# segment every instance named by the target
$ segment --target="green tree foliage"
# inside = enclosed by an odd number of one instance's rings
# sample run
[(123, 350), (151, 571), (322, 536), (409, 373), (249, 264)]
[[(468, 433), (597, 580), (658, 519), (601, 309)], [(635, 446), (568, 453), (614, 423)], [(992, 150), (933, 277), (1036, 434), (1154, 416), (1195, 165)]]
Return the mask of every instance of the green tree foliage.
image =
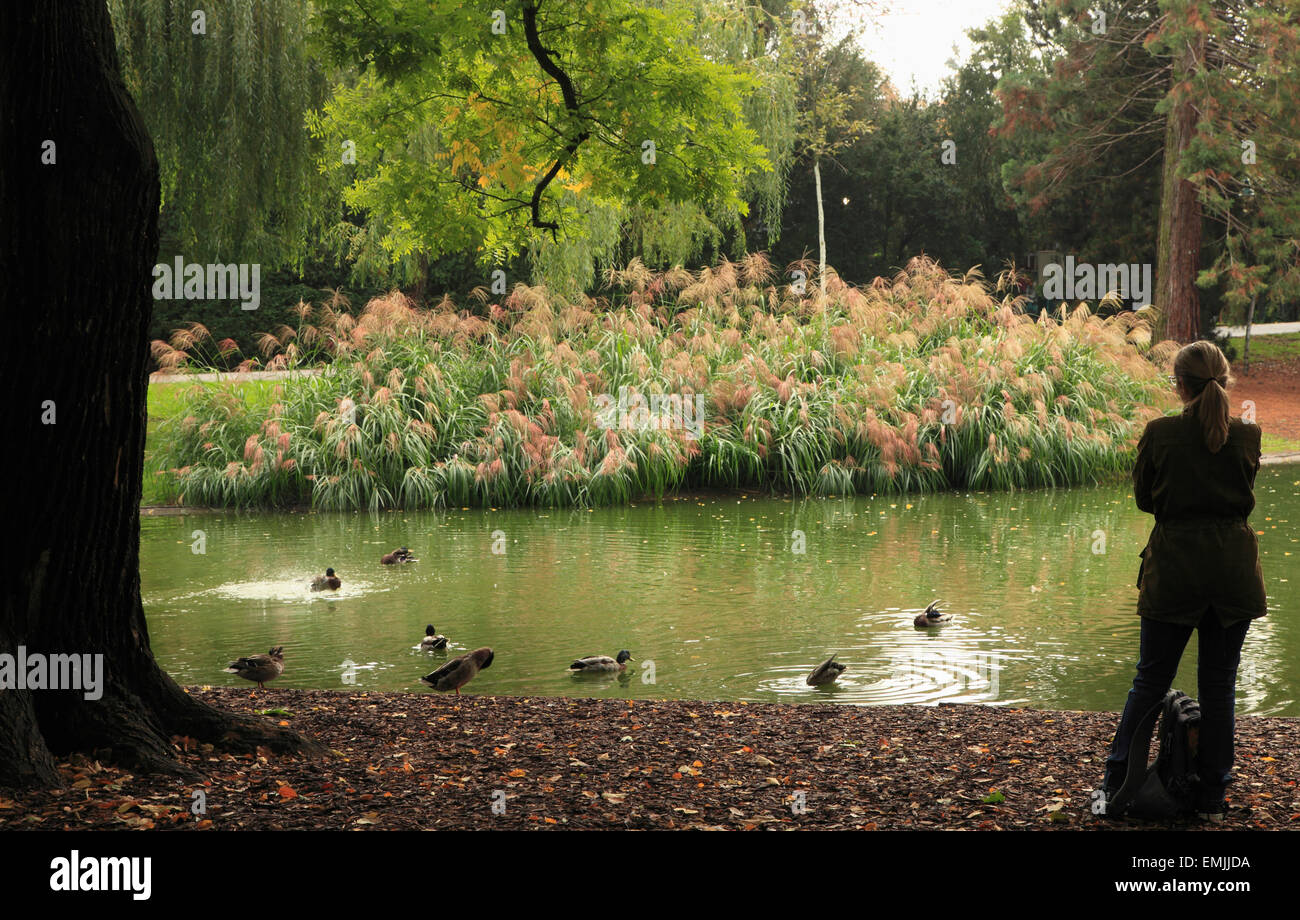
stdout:
[(1201, 286), (1221, 289), (1227, 319), (1244, 320), (1250, 307), (1258, 305), (1255, 321), (1300, 319), (1300, 149), (1296, 148), (1300, 132), (1300, 6), (1292, 2), (1262, 4), (1205, 22), (1213, 44), (1228, 49), (1243, 45), (1255, 53), (1245, 59), (1223, 52), (1213, 68), (1207, 68), (1196, 90), (1197, 98), (1212, 98), (1215, 117), (1202, 122), (1188, 178), (1200, 188), (1207, 213), (1222, 224), (1222, 236), (1215, 240), (1216, 256), (1198, 280)]
[(321, 194), (312, 144), (304, 129), (303, 114), (325, 97), (326, 77), (306, 49), (312, 5), (304, 0), (216, 0), (199, 8), (164, 0), (109, 0), (124, 78), (143, 115), (159, 159), (162, 195), (160, 253), (163, 259), (177, 253), (192, 261), (244, 261), (261, 263), (268, 269), (284, 265), (300, 266), (307, 255), (312, 211)]
[[(1290, 0), (1131, 0), (1101, 4), (1079, 0), (1023, 0), (1024, 19), (1052, 65), (1051, 71), (1009, 75), (998, 87), (1006, 109), (1003, 129), (1025, 152), (1006, 171), (1019, 201), (1039, 209), (1053, 201), (1122, 224), (1129, 215), (1129, 233), (1111, 235), (1130, 249), (1116, 260), (1143, 261), (1154, 239), (1157, 264), (1157, 305), (1172, 337), (1193, 339), (1200, 329), (1200, 306), (1194, 282), (1237, 284), (1227, 302), (1248, 300), (1254, 274), (1241, 262), (1247, 250), (1230, 242), (1245, 226), (1234, 215), (1246, 184), (1263, 200), (1258, 213), (1271, 215), (1277, 239), (1296, 238), (1300, 216), (1294, 206), (1295, 138), (1298, 132), (1294, 86), (1297, 75), (1297, 6)], [(1203, 219), (1208, 216), (1227, 226), (1227, 237), (1210, 245), (1211, 272), (1198, 275)], [(1253, 250), (1253, 257), (1295, 262), (1295, 250), (1265, 245)], [(1258, 161), (1243, 169), (1241, 142), (1251, 140), (1259, 152)], [(1135, 196), (1128, 180), (1141, 175), (1143, 192)], [(1156, 189), (1159, 218), (1148, 205), (1152, 186)]]
[(871, 130), (868, 121), (853, 117), (862, 100), (860, 86), (853, 83), (836, 86), (836, 71), (843, 71), (847, 59), (853, 57), (859, 30), (853, 28), (833, 46), (827, 46), (827, 23), (813, 12), (793, 22), (787, 39), (799, 88), (799, 113), (796, 145), (803, 159), (811, 164), (817, 215), (818, 263), (818, 281), (820, 294), (825, 297), (827, 262), (823, 188), (821, 164), (825, 161), (844, 168), (834, 160), (837, 155)]
[[(704, 55), (681, 24), (687, 8), (650, 9), (621, 0), (502, 3), (499, 17), (491, 10), (447, 2), (326, 0), (321, 4), (324, 41), (340, 62), (357, 61), (363, 69), (355, 85), (341, 86), (311, 121), (313, 134), (325, 142), (324, 166), (353, 173), (343, 200), (382, 228), (381, 245), (395, 259), (422, 252), (431, 258), (460, 250), (475, 251), (482, 266), (496, 266), (526, 247), (559, 285), (579, 290), (590, 282), (590, 266), (615, 243), (623, 206), (659, 207), (690, 201), (725, 224), (746, 213), (745, 173), (772, 168), (755, 133), (743, 117), (741, 100), (756, 87), (754, 78)], [(348, 142), (355, 144), (355, 165), (335, 154)], [(547, 240), (569, 244), (568, 253), (544, 253)]]
[(1002, 110), (993, 92), (1003, 77), (1041, 67), (1019, 13), (1009, 11), (981, 27), (966, 32), (974, 47), (967, 60), (945, 81), (941, 103), (940, 127), (946, 140), (952, 140), (952, 162), (944, 165), (954, 195), (934, 219), (954, 223), (954, 236), (945, 252), (946, 262), (954, 268), (981, 265), (988, 276), (1006, 259), (1018, 260), (1028, 246), (1025, 223), (1002, 182), (1002, 166), (1016, 153), (1007, 140), (992, 130), (1001, 120)]

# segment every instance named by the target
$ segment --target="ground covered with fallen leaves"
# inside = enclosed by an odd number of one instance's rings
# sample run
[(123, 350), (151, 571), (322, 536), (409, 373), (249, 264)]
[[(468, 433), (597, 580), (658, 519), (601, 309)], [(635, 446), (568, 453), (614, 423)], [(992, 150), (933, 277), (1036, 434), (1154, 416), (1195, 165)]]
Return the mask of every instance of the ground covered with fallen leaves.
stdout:
[[(292, 690), (260, 692), (219, 688), (189, 691), (220, 708), (265, 714), (331, 749), (324, 758), (225, 754), (185, 738), (174, 738), (178, 760), (206, 778), (202, 781), (132, 775), (80, 755), (62, 766), (66, 788), (32, 793), (0, 790), (0, 829), (120, 828), (163, 829), (672, 829), (977, 829), (1165, 827), (1132, 821), (1102, 822), (1087, 814), (1087, 796), (1102, 774), (1104, 754), (1117, 721), (1116, 714), (1006, 709), (968, 705), (878, 707), (467, 696)], [(1239, 718), (1236, 777), (1224, 828), (1300, 829), (1300, 719)]]

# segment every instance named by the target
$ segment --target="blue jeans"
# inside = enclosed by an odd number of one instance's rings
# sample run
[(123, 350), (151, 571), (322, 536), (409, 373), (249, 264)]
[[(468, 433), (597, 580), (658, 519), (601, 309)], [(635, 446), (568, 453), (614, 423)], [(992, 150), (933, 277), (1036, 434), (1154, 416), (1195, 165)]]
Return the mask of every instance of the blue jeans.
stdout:
[[(1210, 808), (1222, 802), (1225, 789), (1230, 782), (1234, 755), (1234, 712), (1236, 676), (1241, 650), (1251, 620), (1239, 621), (1225, 628), (1212, 608), (1206, 611), (1196, 628), (1198, 635), (1198, 692), (1201, 715), (1198, 750), (1198, 771), (1202, 786), (1200, 807)], [(1130, 745), (1138, 724), (1163, 697), (1170, 688), (1193, 627), (1168, 623), (1142, 617), (1140, 651), (1136, 674), (1106, 764), (1105, 786), (1111, 790), (1118, 789), (1125, 779)]]

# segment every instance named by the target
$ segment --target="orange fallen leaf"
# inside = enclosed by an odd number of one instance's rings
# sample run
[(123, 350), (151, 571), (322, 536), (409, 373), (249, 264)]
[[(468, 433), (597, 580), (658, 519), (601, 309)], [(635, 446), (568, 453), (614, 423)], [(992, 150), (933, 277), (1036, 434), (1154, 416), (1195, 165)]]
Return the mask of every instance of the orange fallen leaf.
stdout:
[(282, 799), (290, 799), (298, 797), (298, 793), (290, 785), (283, 785), (277, 790)]

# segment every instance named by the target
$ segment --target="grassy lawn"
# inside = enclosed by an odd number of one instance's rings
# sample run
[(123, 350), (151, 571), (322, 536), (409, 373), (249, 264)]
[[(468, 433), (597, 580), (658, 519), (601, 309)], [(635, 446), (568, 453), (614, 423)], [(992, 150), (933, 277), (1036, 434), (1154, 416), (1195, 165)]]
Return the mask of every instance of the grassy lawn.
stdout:
[[(1290, 333), (1292, 334), (1252, 336), (1250, 342), (1250, 357), (1252, 361), (1277, 361), (1300, 360), (1300, 333)], [(1237, 352), (1237, 357), (1234, 363), (1241, 361), (1245, 340), (1244, 338), (1235, 338), (1231, 340)]]
[(1266, 454), (1295, 451), (1300, 451), (1300, 440), (1283, 438), (1266, 432), (1262, 434), (1261, 443), (1262, 452)]

